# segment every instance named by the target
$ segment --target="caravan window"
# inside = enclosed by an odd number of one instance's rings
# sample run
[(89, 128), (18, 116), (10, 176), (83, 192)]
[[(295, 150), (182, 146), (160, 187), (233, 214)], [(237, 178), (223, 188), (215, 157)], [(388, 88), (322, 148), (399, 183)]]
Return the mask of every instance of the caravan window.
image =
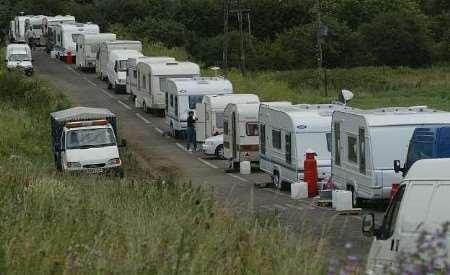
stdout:
[(223, 128), (224, 126), (224, 113), (218, 113), (220, 112), (216, 113), (216, 128)]
[(118, 67), (118, 71), (127, 71), (127, 60), (118, 60), (117, 63)]
[(175, 112), (175, 116), (178, 117), (178, 98), (176, 95), (174, 98)]
[(279, 130), (272, 130), (272, 143), (273, 147), (277, 149), (281, 149), (281, 131)]
[(292, 162), (292, 143), (291, 134), (289, 133), (288, 132), (285, 136), (285, 147), (286, 153), (285, 157), (286, 163), (291, 164)]
[(226, 120), (224, 120), (224, 134), (227, 135), (228, 135), (229, 131), (228, 126), (228, 121)]
[(348, 148), (347, 146), (348, 154), (348, 160), (351, 162), (357, 163), (358, 159), (357, 154), (357, 138), (354, 136), (350, 135), (349, 134), (347, 138), (348, 143), (347, 141)]
[(148, 88), (145, 86), (147, 86), (146, 77), (144, 74), (143, 79), (143, 89), (144, 89)]
[(136, 79), (137, 77), (137, 71), (135, 70), (133, 70), (133, 78)]
[(152, 79), (150, 73), (148, 76), (148, 83), (149, 81), (148, 86), (149, 91), (151, 94), (152, 90), (151, 79)]
[(258, 124), (256, 123), (246, 123), (246, 132), (247, 136), (257, 136), (259, 135), (259, 131)]
[(189, 96), (189, 109), (194, 110), (196, 109), (196, 105), (197, 103), (201, 103), (203, 99), (203, 96), (199, 95), (195, 95), (193, 96)]
[(260, 124), (260, 140), (261, 150), (261, 154), (265, 155), (266, 149), (266, 137), (265, 126), (264, 124)]
[(331, 152), (332, 148), (332, 135), (333, 134), (329, 133), (324, 134), (326, 135), (326, 139), (328, 152)]
[(171, 107), (175, 106), (173, 105), (174, 101), (174, 96), (172, 95), (170, 95), (170, 105)]
[(341, 141), (340, 136), (340, 124), (338, 123), (334, 123), (334, 139), (335, 137), (334, 144), (335, 148), (334, 155), (334, 163), (337, 165), (341, 165), (341, 154), (340, 145)]
[(360, 128), (359, 131), (359, 163), (360, 171), (362, 174), (366, 174), (366, 165), (365, 150), (366, 146), (365, 141), (365, 130), (364, 128)]

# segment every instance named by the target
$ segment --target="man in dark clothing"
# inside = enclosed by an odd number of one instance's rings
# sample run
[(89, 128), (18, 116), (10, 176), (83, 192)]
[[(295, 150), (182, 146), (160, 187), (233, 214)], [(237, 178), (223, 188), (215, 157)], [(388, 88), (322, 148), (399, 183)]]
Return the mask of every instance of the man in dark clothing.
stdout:
[(192, 152), (192, 150), (190, 147), (191, 143), (193, 146), (194, 151), (198, 150), (197, 149), (196, 134), (195, 128), (196, 118), (194, 118), (194, 112), (190, 110), (189, 115), (187, 121), (187, 145), (186, 147), (188, 151)]

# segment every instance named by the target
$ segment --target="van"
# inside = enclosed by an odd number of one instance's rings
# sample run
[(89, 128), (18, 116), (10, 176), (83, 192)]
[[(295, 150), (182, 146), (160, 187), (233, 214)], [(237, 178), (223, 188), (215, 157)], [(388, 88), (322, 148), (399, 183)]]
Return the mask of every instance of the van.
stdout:
[[(444, 223), (450, 222), (449, 200), (450, 194), (450, 159), (433, 159), (419, 160), (413, 164), (405, 179), (401, 181), (399, 188), (390, 203), (384, 215), (381, 225), (377, 225), (374, 214), (364, 215), (362, 228), (363, 234), (373, 239), (367, 261), (367, 274), (385, 274), (385, 268), (397, 263), (404, 253), (416, 253), (418, 248), (417, 242), (424, 231), (432, 233), (442, 228)], [(450, 261), (450, 255), (446, 254), (444, 260)], [(432, 266), (437, 269), (443, 266)], [(450, 238), (446, 234), (444, 240)], [(434, 275), (441, 273), (433, 271)]]
[(128, 50), (120, 49), (118, 50), (112, 50), (109, 54), (109, 59), (107, 67), (108, 89), (113, 89), (117, 92), (121, 91), (125, 91), (126, 87), (126, 81), (127, 63), (129, 58), (133, 58), (142, 57), (142, 53), (135, 50)]
[(395, 160), (405, 161), (409, 143), (415, 128), (439, 124), (445, 125), (450, 123), (450, 113), (429, 109), (423, 106), (415, 107), (397, 107), (368, 110), (348, 110), (336, 111), (333, 116), (332, 127), (333, 131), (332, 178), (338, 188), (353, 191), (353, 205), (358, 205), (364, 200), (381, 200), (390, 199), (392, 184), (400, 182), (402, 176), (395, 173), (392, 165)]
[(140, 61), (137, 65), (137, 74), (138, 80), (136, 94), (136, 106), (140, 106), (146, 111), (156, 112), (162, 114), (164, 113), (166, 104), (165, 95), (163, 91), (161, 91), (161, 82), (167, 78), (191, 78), (200, 76), (200, 69), (199, 65), (191, 62), (184, 62), (172, 61), (153, 63), (155, 62)]
[(337, 110), (348, 109), (344, 105), (338, 104), (305, 104), (289, 106), (273, 106), (262, 104), (259, 110), (259, 128), (260, 132), (259, 139), (260, 169), (271, 176), (273, 185), (280, 190), (284, 189), (286, 184), (290, 184), (304, 180), (304, 161), (307, 150), (311, 150), (315, 151), (320, 181), (331, 174), (331, 126), (332, 114)]
[(46, 47), (48, 53), (53, 50), (53, 47), (55, 43), (56, 39), (54, 32), (54, 28), (53, 27), (58, 24), (71, 23), (75, 23), (75, 17), (73, 16), (68, 15), (64, 16), (58, 15), (54, 17), (44, 17), (42, 20), (41, 29), (42, 27), (42, 33), (40, 41), (40, 45)]
[(197, 103), (201, 103), (205, 95), (216, 95), (229, 94), (233, 93), (233, 88), (231, 82), (225, 79), (218, 77), (195, 77), (193, 78), (180, 78), (176, 79), (168, 78), (161, 81), (161, 89), (165, 94), (166, 116), (166, 121), (173, 136), (178, 137), (183, 136), (187, 128), (187, 122), (188, 114), (191, 110), (195, 112)]
[(28, 75), (32, 75), (33, 73), (32, 56), (30, 47), (26, 44), (9, 44), (6, 49), (5, 61), (7, 69), (11, 70), (15, 69), (22, 70)]
[(111, 33), (101, 33), (97, 34), (82, 34), (77, 38), (76, 53), (77, 58), (76, 63), (78, 68), (83, 70), (90, 69), (95, 69), (96, 57), (99, 50), (100, 44), (107, 41), (112, 41), (116, 40), (116, 35)]
[(107, 41), (100, 44), (100, 49), (97, 53), (96, 60), (96, 73), (98, 77), (102, 80), (107, 80), (107, 66), (110, 59), (109, 55), (112, 50), (121, 50), (119, 49), (128, 50), (134, 50), (142, 53), (142, 44), (140, 41), (120, 40), (115, 41)]
[(126, 90), (127, 94), (130, 94), (133, 98), (134, 101), (135, 99), (135, 93), (137, 89), (137, 64), (142, 61), (154, 63), (173, 61), (175, 61), (175, 58), (171, 57), (153, 57), (141, 56), (143, 57), (133, 58), (129, 58), (127, 64)]
[(81, 23), (65, 23), (56, 25), (54, 29), (56, 38), (54, 49), (58, 58), (63, 59), (67, 56), (76, 56), (76, 45), (78, 38), (81, 34), (99, 34), (100, 30), (98, 25), (89, 23), (85, 24)]

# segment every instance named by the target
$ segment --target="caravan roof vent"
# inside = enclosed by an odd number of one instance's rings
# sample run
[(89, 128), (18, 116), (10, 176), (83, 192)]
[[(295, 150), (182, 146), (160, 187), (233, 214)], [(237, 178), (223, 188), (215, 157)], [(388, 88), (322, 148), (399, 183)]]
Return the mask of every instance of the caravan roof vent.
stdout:
[(180, 63), (176, 62), (167, 62), (166, 65), (169, 66), (176, 66)]
[(409, 110), (414, 111), (422, 112), (429, 107), (425, 105), (421, 106), (412, 106), (408, 108)]

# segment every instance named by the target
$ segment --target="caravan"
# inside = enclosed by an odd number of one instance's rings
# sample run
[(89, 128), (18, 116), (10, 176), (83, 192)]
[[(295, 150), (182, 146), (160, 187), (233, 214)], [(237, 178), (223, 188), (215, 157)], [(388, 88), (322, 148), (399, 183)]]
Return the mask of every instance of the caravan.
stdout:
[(416, 127), (425, 127), (429, 125), (450, 125), (450, 113), (432, 110), (425, 107), (417, 107), (402, 107), (367, 110), (350, 110), (336, 111), (333, 116), (332, 126), (333, 136), (332, 171), (332, 178), (338, 188), (353, 191), (353, 205), (359, 204), (364, 199), (375, 200), (390, 199), (392, 185), (399, 183), (402, 178), (400, 174), (396, 174), (393, 167), (394, 160), (405, 161), (410, 140)]
[(144, 61), (154, 63), (160, 63), (171, 61), (175, 61), (175, 58), (169, 57), (152, 57), (142, 56), (144, 57), (133, 58), (129, 58), (127, 62), (127, 67), (126, 88), (126, 93), (132, 95), (134, 99), (137, 88), (137, 64), (142, 61), (143, 62)]
[(121, 90), (125, 91), (126, 87), (126, 81), (127, 63), (129, 58), (134, 58), (143, 57), (142, 53), (135, 50), (126, 50), (121, 49), (117, 50), (112, 50), (109, 54), (109, 60), (107, 65), (107, 69), (108, 89), (113, 89), (117, 92)]
[(54, 30), (56, 38), (55, 44), (56, 56), (61, 59), (69, 55), (76, 56), (76, 45), (78, 38), (81, 34), (98, 34), (100, 31), (98, 25), (89, 23), (85, 24), (79, 23), (70, 24), (69, 23), (65, 24), (60, 24), (56, 25)]
[(229, 94), (233, 93), (233, 88), (231, 82), (225, 79), (217, 77), (212, 78), (200, 77), (195, 77), (193, 78), (180, 78), (176, 79), (168, 78), (162, 81), (161, 82), (161, 89), (165, 94), (166, 116), (166, 121), (173, 136), (178, 137), (187, 129), (187, 124), (188, 112), (196, 110), (196, 104), (202, 102), (204, 95), (216, 95)]
[[(37, 15), (39, 16), (31, 16), (25, 20), (25, 39), (27, 43), (31, 41), (32, 41), (33, 45), (40, 46), (41, 46), (41, 43), (40, 43), (42, 35), (42, 27), (43, 19), (46, 17), (42, 15)], [(30, 32), (26, 31), (29, 30)]]
[(280, 189), (284, 189), (284, 183), (294, 183), (303, 180), (304, 174), (304, 163), (305, 155), (308, 150), (313, 150), (316, 155), (319, 179), (323, 179), (330, 174), (331, 166), (331, 122), (333, 112), (348, 108), (343, 105), (337, 104), (302, 105), (284, 106), (271, 106), (262, 104), (259, 109), (260, 151), (260, 169), (270, 175), (274, 186)]
[(40, 45), (42, 46), (46, 46), (48, 54), (49, 52), (53, 50), (53, 47), (55, 43), (56, 39), (54, 32), (54, 28), (57, 24), (74, 23), (75, 23), (75, 17), (69, 15), (63, 16), (57, 15), (59, 16), (51, 17), (45, 17), (42, 19), (41, 30), (42, 34), (40, 40)]
[(155, 63), (142, 61), (137, 64), (137, 74), (138, 80), (136, 94), (136, 106), (142, 106), (145, 111), (147, 110), (164, 112), (165, 108), (165, 94), (161, 90), (160, 86), (162, 81), (166, 78), (192, 78), (200, 75), (200, 69), (197, 64), (189, 62), (183, 62), (171, 61)]
[(14, 25), (15, 29), (14, 32), (15, 42), (18, 43), (27, 43), (25, 35), (28, 28), (29, 30), (29, 25), (27, 28), (27, 20), (28, 20), (33, 16), (31, 15), (26, 16), (24, 15), (19, 15), (21, 16), (16, 16), (14, 20)]
[(107, 80), (107, 66), (110, 60), (110, 52), (113, 50), (121, 50), (119, 49), (128, 50), (134, 50), (142, 53), (142, 44), (140, 41), (118, 40), (115, 41), (109, 41), (101, 43), (99, 51), (97, 52), (96, 63), (96, 72), (98, 76), (101, 80)]
[(223, 133), (224, 123), (224, 112), (227, 105), (231, 103), (259, 103), (259, 96), (252, 94), (230, 94), (226, 95), (205, 95), (202, 102), (197, 104), (195, 113), (198, 119), (196, 126), (196, 130), (197, 142), (203, 143), (207, 138), (218, 135)]
[(116, 40), (116, 35), (111, 33), (100, 33), (98, 34), (81, 34), (78, 38), (76, 48), (76, 54), (77, 58), (76, 63), (78, 68), (83, 69), (95, 69), (96, 59), (97, 53), (99, 50), (101, 43), (108, 41), (112, 41)]

